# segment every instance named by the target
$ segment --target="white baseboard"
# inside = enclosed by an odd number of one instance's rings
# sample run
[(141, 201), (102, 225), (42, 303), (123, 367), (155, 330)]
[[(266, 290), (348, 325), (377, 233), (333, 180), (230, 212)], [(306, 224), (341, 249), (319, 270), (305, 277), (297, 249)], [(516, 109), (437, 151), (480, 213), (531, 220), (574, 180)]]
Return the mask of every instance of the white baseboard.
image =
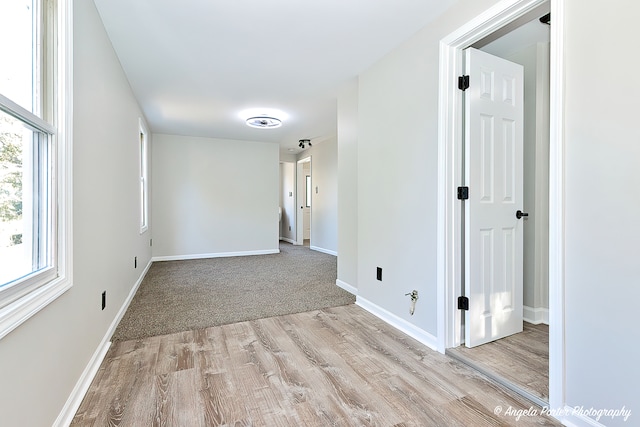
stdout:
[(335, 251), (314, 246), (310, 246), (310, 249), (313, 250), (331, 255), (336, 256), (339, 254)]
[(546, 308), (535, 308), (524, 306), (523, 309), (523, 316), (524, 320), (530, 323), (535, 324), (544, 324), (549, 325), (549, 310)]
[(68, 427), (72, 421), (99, 368), (111, 344), (109, 340), (103, 340), (80, 377), (60, 414), (53, 424), (54, 427)]
[(350, 293), (357, 296), (358, 292), (357, 288), (345, 282), (338, 279), (336, 281), (336, 285), (341, 288)]
[(167, 261), (186, 260), (197, 259), (216, 258), (225, 257), (248, 256), (258, 255), (275, 254), (280, 253), (279, 249), (271, 249), (267, 250), (246, 251), (234, 252), (213, 253), (199, 254), (192, 254), (169, 256), (165, 256), (153, 257), (151, 261)]
[(151, 259), (133, 287), (130, 291), (126, 299), (117, 314), (110, 326), (107, 332), (106, 337), (110, 340), (118, 325), (122, 319), (139, 288), (142, 282), (153, 262)]
[(59, 415), (53, 425), (55, 427), (65, 427), (69, 426), (90, 386), (107, 352), (111, 345), (111, 338), (117, 326), (124, 315), (148, 271), (153, 261), (149, 262), (134, 285), (125, 301), (115, 317), (91, 359), (86, 367)]
[(435, 351), (438, 351), (438, 342), (437, 338), (403, 319), (371, 302), (357, 295), (356, 300), (356, 304), (392, 326), (430, 348)]
[(295, 245), (296, 243), (296, 241), (292, 239), (284, 237), (280, 237), (280, 240), (283, 241), (290, 243)]

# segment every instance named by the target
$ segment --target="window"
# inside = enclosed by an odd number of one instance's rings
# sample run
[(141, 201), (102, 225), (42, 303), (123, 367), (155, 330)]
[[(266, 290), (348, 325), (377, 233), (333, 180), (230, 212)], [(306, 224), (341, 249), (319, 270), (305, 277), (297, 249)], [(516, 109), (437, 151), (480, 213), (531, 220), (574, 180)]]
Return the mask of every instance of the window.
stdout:
[(311, 180), (311, 176), (307, 175), (306, 178), (306, 195), (305, 199), (306, 203), (306, 207), (311, 207), (311, 197), (312, 191)]
[(0, 69), (0, 339), (67, 289), (71, 284), (68, 276), (70, 259), (69, 220), (69, 175), (70, 153), (66, 131), (71, 129), (66, 100), (70, 97), (68, 79), (70, 43), (66, 26), (71, 0), (14, 0), (0, 2), (0, 55), (2, 62)]
[(148, 228), (148, 146), (147, 131), (141, 118), (139, 124), (139, 186), (140, 208), (140, 233), (144, 233)]

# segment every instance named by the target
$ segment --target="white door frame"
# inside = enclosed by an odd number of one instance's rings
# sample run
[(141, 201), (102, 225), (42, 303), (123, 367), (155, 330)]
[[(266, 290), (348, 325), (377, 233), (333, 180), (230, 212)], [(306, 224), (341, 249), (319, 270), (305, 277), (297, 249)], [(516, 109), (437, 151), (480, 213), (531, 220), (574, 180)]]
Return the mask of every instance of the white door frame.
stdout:
[(549, 1), (552, 15), (550, 65), (550, 156), (549, 179), (549, 316), (550, 329), (549, 368), (549, 403), (551, 408), (565, 408), (564, 278), (564, 115), (563, 76), (564, 0), (503, 0), (440, 41), (440, 72), (438, 156), (437, 288), (438, 350), (443, 353), (448, 348), (460, 345), (462, 318), (456, 303), (459, 292), (461, 264), (461, 203), (456, 196), (456, 188), (461, 185), (462, 109), (462, 93), (457, 87), (457, 77), (463, 74), (462, 50), (519, 19), (526, 18), (528, 14)]

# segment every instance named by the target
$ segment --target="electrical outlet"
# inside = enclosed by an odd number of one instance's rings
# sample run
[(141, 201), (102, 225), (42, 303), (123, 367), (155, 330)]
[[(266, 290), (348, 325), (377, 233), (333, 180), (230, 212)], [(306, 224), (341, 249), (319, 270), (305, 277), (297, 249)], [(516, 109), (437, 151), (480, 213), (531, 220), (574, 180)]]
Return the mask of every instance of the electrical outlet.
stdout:
[(382, 281), (382, 268), (377, 266), (376, 277), (378, 281)]
[(102, 295), (101, 296), (101, 308), (103, 311), (106, 307), (106, 291), (103, 291)]

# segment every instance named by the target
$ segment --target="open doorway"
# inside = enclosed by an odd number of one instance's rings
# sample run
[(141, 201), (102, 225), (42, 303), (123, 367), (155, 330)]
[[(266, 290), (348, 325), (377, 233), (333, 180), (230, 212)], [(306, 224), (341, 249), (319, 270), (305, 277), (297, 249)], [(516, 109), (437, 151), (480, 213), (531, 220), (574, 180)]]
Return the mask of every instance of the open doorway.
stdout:
[(296, 177), (296, 164), (293, 162), (280, 162), (280, 196), (279, 219), (280, 240), (293, 244), (295, 244), (296, 234), (295, 222), (297, 213), (295, 197)]
[[(446, 305), (443, 310), (449, 313), (444, 328), (444, 349), (504, 383), (539, 404), (549, 402), (549, 279), (549, 141), (550, 58), (550, 33), (548, 25), (540, 22), (539, 18), (549, 13), (549, 3), (542, 1), (534, 4), (522, 2), (522, 9), (499, 27), (494, 27), (483, 34), (479, 31), (474, 41), (465, 34), (469, 41), (465, 46), (463, 42), (449, 52), (458, 56), (449, 58), (448, 65), (463, 69), (464, 49), (472, 47), (523, 65), (526, 77), (524, 97), (527, 101), (524, 130), (524, 206), (515, 207), (530, 215), (519, 222), (524, 230), (523, 261), (516, 274), (521, 275), (522, 284), (520, 301), (525, 321), (524, 332), (475, 348), (466, 348), (465, 341), (469, 332), (465, 311), (452, 311)], [(475, 256), (465, 251), (465, 230), (455, 230), (456, 224), (465, 224), (465, 208), (452, 205), (452, 223), (443, 227), (448, 262), (444, 262), (444, 276), (451, 274), (454, 278), (445, 278), (450, 287), (443, 290), (447, 305), (465, 292), (459, 287), (469, 278), (464, 275), (477, 274), (479, 270), (469, 272), (469, 258)], [(451, 149), (447, 149), (453, 169), (460, 171), (464, 183), (465, 157), (470, 152), (456, 145)], [(513, 375), (498, 368), (506, 366), (525, 368)], [(462, 115), (463, 106), (455, 100), (450, 100), (457, 104), (456, 113)], [(485, 315), (490, 329), (496, 325)], [(496, 296), (490, 293), (486, 301), (493, 301)], [(452, 266), (450, 273), (445, 269)]]
[(312, 233), (312, 166), (311, 156), (303, 159), (298, 160), (296, 171), (296, 185), (297, 189), (296, 196), (297, 215), (296, 228), (296, 238), (295, 245), (301, 245), (310, 246), (310, 242)]
[(517, 296), (522, 299), (523, 310), (517, 333), (471, 348), (468, 344), (469, 337), (465, 337), (465, 345), (450, 349), (449, 353), (454, 357), (463, 358), (466, 362), (487, 373), (491, 372), (523, 389), (530, 397), (541, 403), (548, 403), (548, 359), (549, 355), (548, 306), (548, 266), (549, 130), (549, 26), (537, 18), (490, 42), (482, 40), (472, 46), (481, 51), (522, 66), (524, 71), (523, 96), (522, 194), (521, 206), (526, 215), (517, 225), (522, 227), (523, 239), (522, 267), (517, 268), (522, 277), (522, 291)]

